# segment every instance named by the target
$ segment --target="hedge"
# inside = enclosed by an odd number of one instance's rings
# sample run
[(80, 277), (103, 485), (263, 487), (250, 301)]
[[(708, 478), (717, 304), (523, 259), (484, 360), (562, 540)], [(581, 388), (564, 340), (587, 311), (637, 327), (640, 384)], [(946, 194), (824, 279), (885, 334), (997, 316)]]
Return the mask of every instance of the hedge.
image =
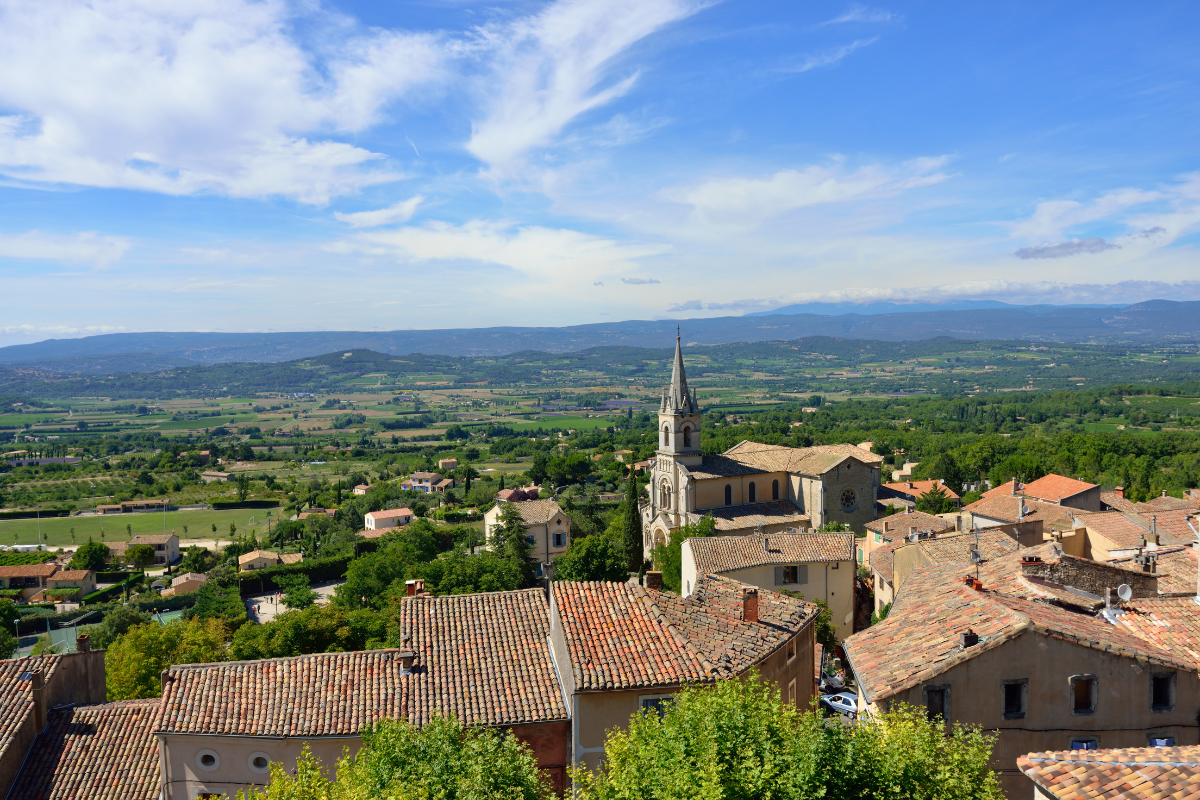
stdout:
[(281, 588), (274, 580), (279, 577), (301, 574), (308, 576), (311, 583), (336, 580), (345, 576), (349, 564), (353, 559), (353, 553), (292, 564), (279, 565), (260, 570), (239, 573), (242, 596), (249, 596), (277, 590)]
[(0, 512), (0, 519), (33, 519), (39, 517), (46, 518), (63, 517), (70, 516), (71, 512), (69, 509), (49, 509), (51, 510), (31, 511), (16, 511)]
[(96, 573), (96, 581), (99, 583), (118, 582), (122, 582), (133, 576), (141, 575), (141, 571), (122, 571), (100, 571)]
[(197, 592), (191, 592), (187, 594), (164, 597), (155, 596), (144, 599), (139, 599), (128, 604), (140, 611), (149, 613), (155, 610), (162, 611), (172, 611), (190, 608), (195, 605), (197, 598)]
[(215, 501), (211, 503), (213, 510), (257, 509), (277, 508), (282, 504), (277, 500), (248, 500), (239, 502), (236, 501), (226, 502)]
[(127, 585), (140, 579), (142, 573), (135, 573), (125, 580), (104, 589), (98, 590), (83, 597), (81, 601), (83, 605), (87, 605), (103, 603), (113, 598), (121, 595)]

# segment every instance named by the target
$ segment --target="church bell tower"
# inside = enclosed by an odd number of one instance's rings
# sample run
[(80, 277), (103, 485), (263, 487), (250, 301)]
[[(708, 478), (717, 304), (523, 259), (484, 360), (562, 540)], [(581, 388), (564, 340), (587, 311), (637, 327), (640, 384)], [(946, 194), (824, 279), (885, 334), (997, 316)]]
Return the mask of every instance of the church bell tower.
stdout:
[(657, 452), (659, 461), (666, 460), (688, 467), (699, 466), (703, 461), (700, 432), (701, 416), (694, 392), (689, 393), (681, 348), (681, 339), (677, 332), (677, 341), (671, 383), (662, 396), (658, 418), (659, 447)]

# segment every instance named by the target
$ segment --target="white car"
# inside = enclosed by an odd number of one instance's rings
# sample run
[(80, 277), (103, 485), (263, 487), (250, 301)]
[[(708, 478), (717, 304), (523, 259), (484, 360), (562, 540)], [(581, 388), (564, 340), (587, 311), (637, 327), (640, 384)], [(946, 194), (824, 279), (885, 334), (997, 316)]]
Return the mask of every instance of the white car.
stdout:
[(819, 703), (829, 716), (831, 712), (853, 719), (857, 716), (858, 706), (857, 697), (853, 694), (846, 692), (822, 695)]

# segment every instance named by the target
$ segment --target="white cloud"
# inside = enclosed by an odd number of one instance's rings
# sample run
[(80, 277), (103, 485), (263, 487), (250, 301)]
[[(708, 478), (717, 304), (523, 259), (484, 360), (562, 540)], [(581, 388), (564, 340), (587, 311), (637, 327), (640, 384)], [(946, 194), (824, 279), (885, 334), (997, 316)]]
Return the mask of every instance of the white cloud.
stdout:
[(423, 196), (418, 195), (386, 208), (370, 211), (347, 213), (335, 212), (334, 216), (337, 220), (348, 224), (354, 228), (371, 228), (390, 224), (406, 222), (411, 219), (417, 208), (424, 200)]
[(638, 259), (667, 252), (669, 248), (659, 245), (624, 244), (615, 240), (567, 229), (557, 229), (538, 226), (515, 226), (509, 223), (477, 220), (458, 225), (440, 222), (360, 234), (329, 246), (332, 252), (397, 257), (417, 261), (463, 261), (496, 264), (552, 284), (569, 284), (585, 286), (605, 276), (629, 272), (639, 268)]
[(1061, 237), (1064, 230), (1075, 226), (1108, 218), (1130, 207), (1161, 199), (1162, 193), (1132, 189), (1123, 189), (1103, 196), (1088, 204), (1067, 200), (1046, 201), (1038, 204), (1034, 214), (1012, 226), (1011, 233), (1012, 237), (1039, 240), (1056, 239)]
[(800, 170), (788, 169), (763, 177), (733, 177), (712, 179), (686, 189), (673, 189), (662, 193), (665, 199), (692, 206), (703, 220), (712, 224), (736, 226), (754, 226), (772, 217), (803, 207), (846, 202), (867, 198), (892, 195), (911, 188), (939, 183), (949, 176), (939, 171), (948, 161), (947, 157), (915, 159), (892, 169), (876, 166), (865, 166), (851, 173), (846, 172), (839, 166), (810, 166)]
[(52, 261), (65, 264), (81, 264), (99, 268), (107, 267), (122, 257), (131, 246), (131, 241), (122, 237), (101, 235), (94, 233), (82, 233), (71, 235), (59, 235), (34, 231), (17, 235), (0, 235), (0, 258), (27, 260)]
[(857, 50), (870, 45), (879, 40), (877, 36), (869, 39), (862, 39), (843, 46), (807, 55), (795, 63), (780, 67), (774, 71), (786, 73), (801, 73), (823, 67), (834, 65)]
[(335, 196), (398, 177), (373, 152), (329, 138), (330, 131), (357, 132), (378, 120), (385, 106), (416, 87), (438, 79), (449, 46), (435, 36), (381, 31), (361, 33), (329, 25), (327, 56), (306, 49), (294, 38), (299, 9), (318, 15), (316, 8), (277, 0), (180, 0), (166, 4), (149, 0), (46, 0), (36, 3), (0, 3), (0, 106), (12, 111), (0, 120), (0, 171), (19, 180), (139, 189), (178, 195), (210, 190), (239, 197), (285, 196), (320, 205)]
[(844, 13), (821, 24), (828, 25), (860, 22), (867, 23), (878, 23), (889, 22), (897, 18), (897, 14), (881, 9), (871, 8), (856, 4), (854, 4)]
[(485, 117), (474, 124), (467, 150), (488, 166), (495, 177), (512, 177), (529, 150), (550, 144), (571, 121), (590, 110), (606, 104), (628, 92), (637, 78), (636, 71), (610, 81), (616, 58), (633, 45), (667, 25), (689, 16), (702, 6), (694, 0), (614, 0), (602, 3), (585, 0), (559, 0), (540, 14), (502, 26), (492, 26), (479, 31), (495, 58), (489, 67), (489, 80), (482, 86), (489, 106)]

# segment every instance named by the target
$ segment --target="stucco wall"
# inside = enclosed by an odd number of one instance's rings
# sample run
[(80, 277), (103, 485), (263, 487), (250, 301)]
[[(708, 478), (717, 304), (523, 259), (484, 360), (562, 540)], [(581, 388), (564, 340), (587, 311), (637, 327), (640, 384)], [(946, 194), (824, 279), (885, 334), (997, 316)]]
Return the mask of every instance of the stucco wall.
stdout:
[(714, 508), (725, 507), (724, 495), (726, 485), (731, 486), (732, 506), (749, 504), (749, 484), (754, 483), (756, 487), (756, 502), (772, 502), (772, 481), (779, 481), (779, 500), (789, 500), (789, 484), (788, 475), (785, 471), (723, 478), (713, 478), (696, 481), (696, 511)]
[[(1028, 794), (1030, 783), (1016, 768), (1016, 757), (1028, 752), (1070, 749), (1072, 738), (1082, 736), (1096, 739), (1098, 748), (1146, 747), (1151, 733), (1175, 736), (1178, 745), (1200, 744), (1194, 712), (1200, 703), (1200, 681), (1195, 672), (1176, 671), (1174, 708), (1168, 712), (1151, 709), (1151, 673), (1169, 671), (1143, 662), (1030, 632), (958, 665), (918, 686), (897, 695), (896, 700), (924, 707), (923, 686), (949, 686), (950, 719), (1001, 732), (993, 753), (993, 767), (1001, 772), (1001, 784), (1010, 798)], [(1094, 713), (1084, 715), (1074, 713), (1070, 677), (1076, 675), (1091, 675), (1097, 677), (1097, 701)], [(1012, 680), (1028, 680), (1025, 718), (1009, 719), (1003, 713), (1003, 684)]]
[[(807, 584), (775, 584), (775, 565), (766, 565), (719, 573), (725, 577), (765, 589), (774, 590), (781, 588), (802, 594), (806, 599), (822, 599), (829, 603), (839, 639), (845, 639), (853, 633), (854, 584), (855, 568), (853, 561), (828, 563), (807, 563)], [(689, 586), (685, 577), (685, 592)]]

